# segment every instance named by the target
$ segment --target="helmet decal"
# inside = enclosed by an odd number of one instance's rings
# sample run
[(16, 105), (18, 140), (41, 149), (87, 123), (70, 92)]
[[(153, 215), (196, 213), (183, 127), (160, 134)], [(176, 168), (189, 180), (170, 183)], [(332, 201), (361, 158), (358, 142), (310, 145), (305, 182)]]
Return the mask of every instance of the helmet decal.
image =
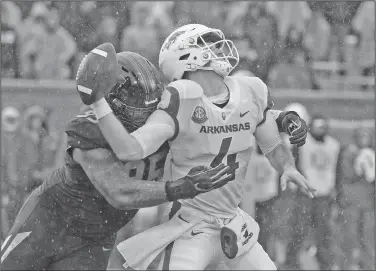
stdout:
[(175, 42), (177, 38), (186, 32), (185, 30), (181, 30), (183, 31), (178, 31), (175, 33), (165, 41), (161, 50), (164, 51), (169, 49), (172, 43), (173, 44)]

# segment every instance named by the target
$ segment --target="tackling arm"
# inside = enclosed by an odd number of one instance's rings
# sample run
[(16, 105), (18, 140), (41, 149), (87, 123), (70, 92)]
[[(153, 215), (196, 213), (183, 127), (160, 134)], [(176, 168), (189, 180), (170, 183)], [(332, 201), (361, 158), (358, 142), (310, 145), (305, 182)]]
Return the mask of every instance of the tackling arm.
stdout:
[(88, 150), (81, 150), (76, 147), (73, 151), (73, 157), (75, 161), (79, 163), (95, 187), (106, 199), (111, 205), (118, 209), (135, 209), (154, 206), (161, 204), (168, 201), (164, 182), (154, 182), (138, 180), (129, 180), (129, 172), (125, 170), (124, 166), (114, 153), (104, 148)]
[(103, 148), (87, 150), (82, 150), (74, 147), (73, 152), (73, 159), (80, 164), (84, 171), (95, 187), (106, 199), (111, 205), (118, 209), (135, 209), (156, 206), (168, 201), (175, 201), (180, 199), (193, 198), (199, 194), (204, 193), (223, 186), (231, 180), (230, 168), (222, 163), (214, 168), (207, 168), (203, 166), (194, 167), (185, 177), (173, 181), (161, 182), (155, 182), (130, 179), (128, 173), (121, 162), (112, 151)]

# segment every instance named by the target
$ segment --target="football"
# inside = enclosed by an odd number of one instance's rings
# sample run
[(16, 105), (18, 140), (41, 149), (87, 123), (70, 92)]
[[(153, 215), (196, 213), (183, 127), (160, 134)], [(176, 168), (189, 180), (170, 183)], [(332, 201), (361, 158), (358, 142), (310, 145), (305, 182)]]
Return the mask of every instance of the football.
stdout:
[(90, 105), (104, 97), (112, 88), (116, 84), (117, 70), (117, 61), (115, 47), (110, 43), (105, 43), (98, 46), (91, 51), (84, 57), (79, 66), (76, 77), (77, 90), (83, 103), (87, 105)]

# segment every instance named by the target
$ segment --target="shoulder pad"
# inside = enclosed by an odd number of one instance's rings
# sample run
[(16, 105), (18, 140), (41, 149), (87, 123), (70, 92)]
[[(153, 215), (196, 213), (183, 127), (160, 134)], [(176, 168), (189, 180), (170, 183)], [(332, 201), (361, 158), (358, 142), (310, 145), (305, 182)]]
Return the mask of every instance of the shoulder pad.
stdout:
[(267, 86), (266, 85), (261, 79), (257, 77), (241, 76), (237, 76), (238, 80), (242, 80), (248, 87), (249, 91), (251, 91), (259, 107), (261, 118), (261, 119), (258, 124), (258, 125), (262, 124), (265, 120), (266, 116), (266, 112), (274, 106), (274, 103), (271, 98), (270, 91), (269, 91)]
[(163, 92), (160, 103), (158, 105), (158, 109), (164, 110), (174, 118), (177, 116), (183, 100), (199, 98), (203, 95), (203, 91), (201, 86), (195, 82), (190, 80), (179, 80), (173, 82), (166, 86)]
[(104, 148), (111, 149), (109, 145), (105, 139), (98, 125), (98, 121), (94, 113), (89, 111), (90, 112), (77, 116), (67, 124), (65, 131), (68, 136), (68, 146), (85, 150), (100, 148)]
[(270, 91), (269, 91), (267, 86), (260, 78), (256, 77), (252, 77), (244, 76), (244, 79), (247, 80), (248, 85), (253, 93), (264, 105), (270, 109), (274, 106), (274, 104), (271, 98)]
[(179, 93), (180, 97), (180, 99), (195, 99), (201, 97), (203, 94), (203, 90), (201, 86), (197, 83), (193, 81), (184, 79), (182, 80), (178, 80), (171, 83), (165, 88), (167, 88), (171, 87), (176, 89)]

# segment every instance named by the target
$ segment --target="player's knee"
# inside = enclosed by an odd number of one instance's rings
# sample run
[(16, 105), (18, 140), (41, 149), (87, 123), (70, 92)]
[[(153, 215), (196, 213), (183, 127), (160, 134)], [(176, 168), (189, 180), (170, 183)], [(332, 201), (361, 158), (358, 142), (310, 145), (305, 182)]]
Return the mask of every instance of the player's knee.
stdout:
[(135, 227), (141, 231), (145, 230), (154, 226), (158, 224), (159, 220), (160, 220), (159, 215), (158, 207), (148, 207), (150, 208), (146, 208), (140, 209), (136, 216), (134, 218), (134, 227)]
[(275, 264), (268, 255), (268, 254), (265, 253), (258, 263), (258, 266), (256, 266), (255, 270), (277, 270), (277, 268)]
[(162, 259), (162, 270), (205, 270), (209, 262), (208, 257), (205, 257), (205, 253), (199, 252), (199, 248), (194, 249), (186, 246), (178, 246), (175, 248), (172, 244), (167, 250)]
[(267, 253), (265, 251), (265, 255), (264, 255), (260, 270), (277, 270), (277, 268), (275, 264), (271, 259)]
[(277, 268), (273, 261), (269, 258), (270, 263), (269, 264), (267, 268), (265, 269), (268, 270), (277, 270)]
[[(196, 260), (190, 258), (189, 255), (185, 255), (187, 256), (178, 257), (174, 257), (168, 264), (167, 262), (169, 270), (205, 270), (206, 266), (203, 262), (198, 261), (194, 261)], [(163, 267), (168, 267), (166, 266), (164, 265)], [(166, 262), (163, 263), (166, 264)]]
[(249, 259), (254, 267), (255, 270), (277, 270), (276, 266), (269, 256), (264, 250), (262, 246), (258, 243), (256, 243), (254, 247), (249, 251), (250, 258)]

